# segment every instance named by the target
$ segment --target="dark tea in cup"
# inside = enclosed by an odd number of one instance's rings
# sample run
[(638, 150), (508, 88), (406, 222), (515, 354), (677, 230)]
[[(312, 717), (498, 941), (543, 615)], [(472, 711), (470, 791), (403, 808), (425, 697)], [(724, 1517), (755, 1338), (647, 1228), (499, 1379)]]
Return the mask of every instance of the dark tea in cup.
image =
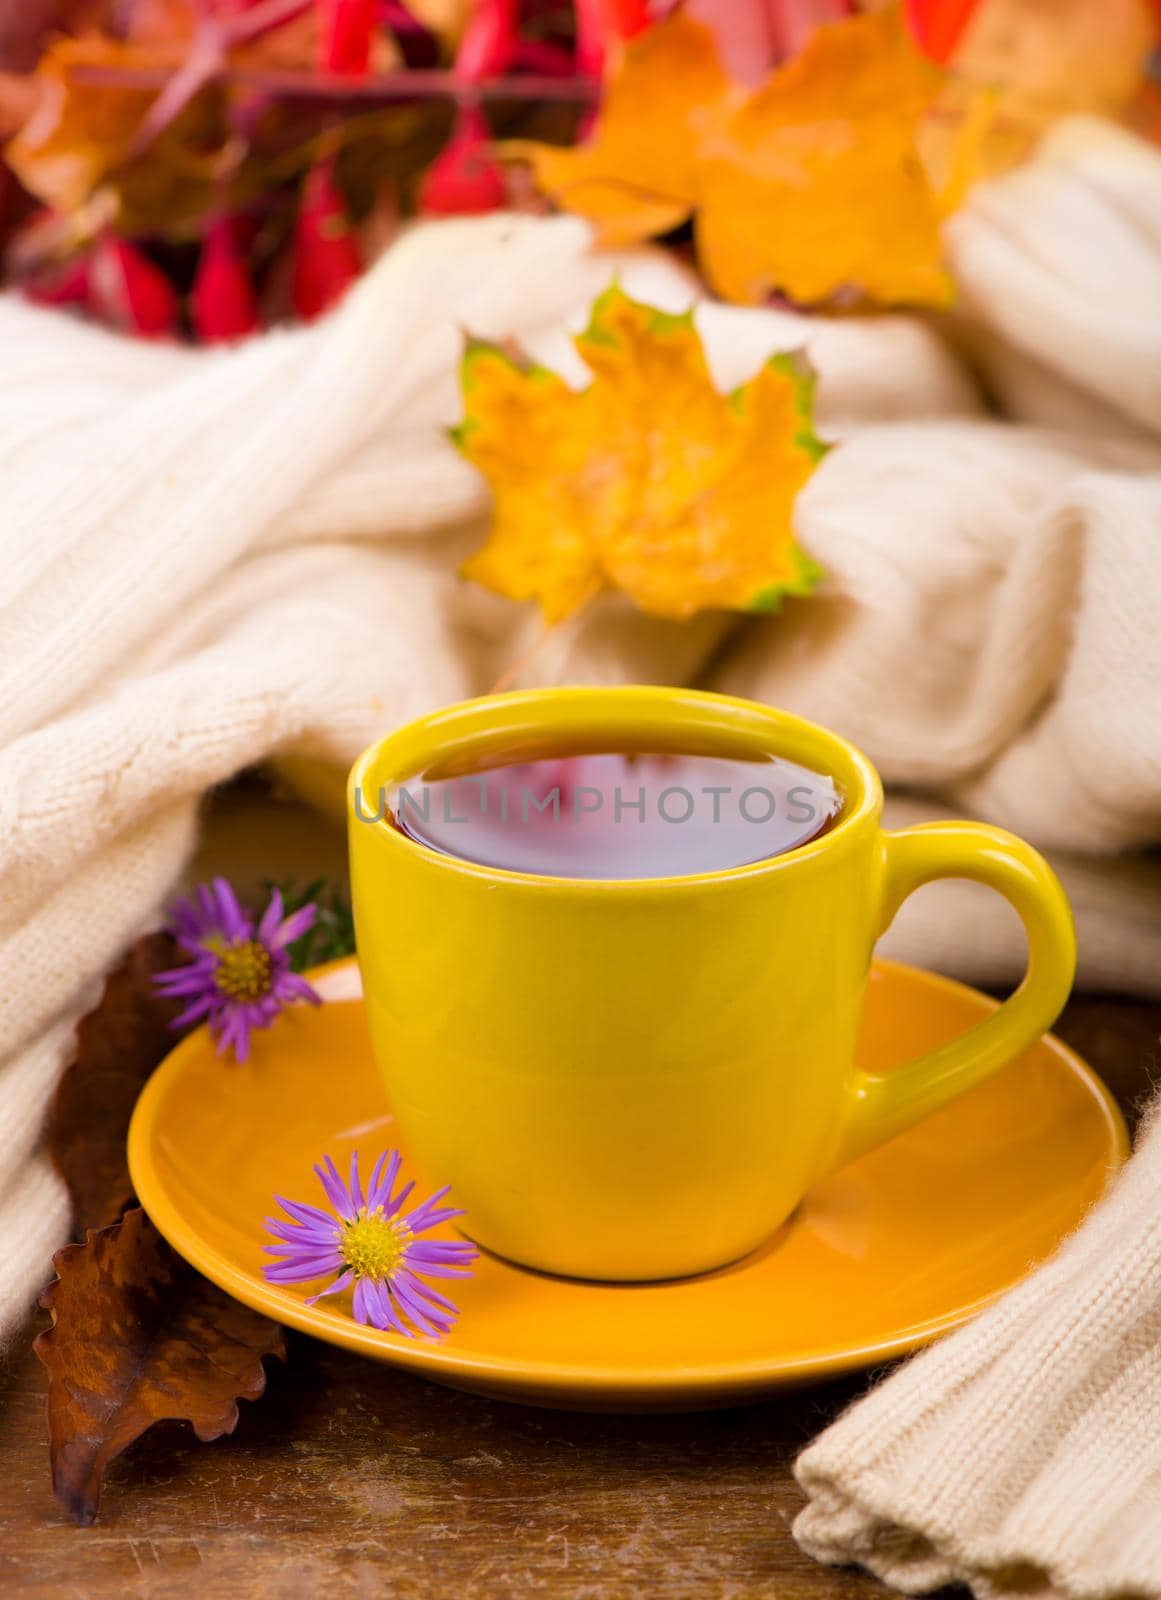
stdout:
[(555, 877), (604, 880), (687, 876), (751, 864), (802, 846), (831, 826), (842, 806), (834, 779), (772, 754), (763, 759), (735, 759), (711, 754), (604, 750), (545, 755), (538, 758), (500, 761), (472, 772), (424, 776), (394, 787), (385, 800), (391, 822), (406, 835), (438, 852), (491, 867)]

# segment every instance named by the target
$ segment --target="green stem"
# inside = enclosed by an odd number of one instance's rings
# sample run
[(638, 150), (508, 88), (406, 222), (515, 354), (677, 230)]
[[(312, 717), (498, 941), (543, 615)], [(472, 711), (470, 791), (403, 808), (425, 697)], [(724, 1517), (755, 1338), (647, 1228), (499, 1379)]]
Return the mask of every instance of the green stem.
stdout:
[[(231, 82), (275, 96), (289, 98), (389, 102), (431, 98), (532, 100), (589, 103), (597, 97), (599, 82), (594, 78), (528, 74), (509, 75), (468, 83), (448, 69), (399, 70), (358, 79), (331, 73), (267, 69), (219, 62), (198, 78), (193, 93), (215, 78), (228, 77)], [(152, 123), (155, 110), (166, 97), (165, 89), (185, 77), (186, 66), (171, 74), (164, 69), (78, 64), (70, 74), (77, 82), (139, 90), (157, 89), (161, 91), (145, 122)], [(180, 108), (191, 98), (183, 81)], [(150, 140), (162, 129), (158, 127), (150, 131)]]
[(251, 41), (264, 33), (281, 26), (309, 10), (314, 0), (262, 0), (264, 1), (220, 22), (221, 31), (228, 46)]
[(165, 76), (159, 92), (142, 121), (128, 152), (130, 158), (139, 156), (181, 113), (202, 88), (225, 70), (229, 50), (288, 23), (309, 9), (314, 0), (263, 0), (260, 4), (233, 16), (223, 18), (214, 13), (203, 13), (195, 30), (187, 57), (176, 71)]

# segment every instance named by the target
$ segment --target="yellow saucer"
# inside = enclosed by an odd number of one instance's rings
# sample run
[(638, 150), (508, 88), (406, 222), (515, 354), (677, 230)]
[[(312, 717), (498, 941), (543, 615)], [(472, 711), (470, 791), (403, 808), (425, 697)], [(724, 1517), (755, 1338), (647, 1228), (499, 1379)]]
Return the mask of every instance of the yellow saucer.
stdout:
[[(182, 1042), (156, 1072), (139, 1101), (129, 1135), (129, 1160), (137, 1195), (162, 1233), (200, 1271), (236, 1298), (292, 1327), (449, 1384), (525, 1402), (603, 1409), (693, 1408), (759, 1397), (780, 1385), (871, 1364), (909, 1351), (963, 1322), (1044, 1259), (1096, 1201), (1129, 1151), (1124, 1124), (1106, 1089), (1078, 1057), (1052, 1036), (955, 1105), (824, 1182), (766, 1247), (739, 1264), (697, 1279), (645, 1286), (585, 1284), (542, 1276), (484, 1254), (472, 1280), (454, 1285), (462, 1319), (445, 1341), (409, 1340), (355, 1324), (341, 1301), (306, 1307), (305, 1293), (269, 1286), (261, 1277), (263, 1226), (274, 1192), (319, 1202), (311, 1166), (326, 1151), (339, 1161), (355, 1147), (366, 1160), (398, 1141), (370, 1053), (355, 962), (348, 960), (313, 975), (329, 1004), (293, 1010), (262, 1036), (247, 1066), (222, 1063), (202, 1029)], [(878, 962), (870, 985), (860, 1051), (861, 1066), (884, 1072), (964, 1030), (995, 1003), (960, 984), (893, 963)]]

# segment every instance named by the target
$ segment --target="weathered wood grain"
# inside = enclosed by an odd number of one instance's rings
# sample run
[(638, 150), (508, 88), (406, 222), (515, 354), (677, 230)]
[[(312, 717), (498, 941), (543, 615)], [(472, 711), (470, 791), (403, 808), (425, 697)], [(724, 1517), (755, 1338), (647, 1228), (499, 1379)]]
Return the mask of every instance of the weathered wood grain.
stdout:
[[(553, 1413), (460, 1395), (301, 1338), (261, 1406), (246, 1408), (236, 1436), (202, 1447), (176, 1426), (143, 1440), (110, 1471), (101, 1520), (89, 1531), (73, 1527), (51, 1497), (45, 1448), (44, 1375), (24, 1344), (0, 1375), (0, 1594), (59, 1600), (182, 1600), (294, 1600), (351, 1594), (418, 1600), (504, 1600), (544, 1595), (567, 1600), (735, 1600), (861, 1600), (884, 1591), (866, 1576), (822, 1570), (800, 1555), (788, 1532), (801, 1498), (790, 1473), (794, 1455), (868, 1380), (861, 1378), (800, 1390), (758, 1407), (692, 1416), (614, 1417)], [(1060, 1031), (1101, 1070), (1131, 1114), (1161, 1074), (1161, 1006), (1083, 999), (1072, 1004)]]

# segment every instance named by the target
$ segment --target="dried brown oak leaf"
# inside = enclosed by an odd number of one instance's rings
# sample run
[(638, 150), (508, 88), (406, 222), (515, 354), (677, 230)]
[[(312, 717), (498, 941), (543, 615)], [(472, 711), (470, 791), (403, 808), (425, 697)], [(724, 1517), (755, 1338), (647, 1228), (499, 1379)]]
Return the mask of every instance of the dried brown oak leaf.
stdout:
[(140, 1209), (133, 1209), (118, 1224), (90, 1234), (84, 1244), (65, 1246), (54, 1258), (59, 1278), (45, 1290), (41, 1303), (52, 1313), (53, 1326), (38, 1337), (35, 1350), (49, 1372), (48, 1415), (54, 1493), (80, 1526), (90, 1525), (98, 1514), (103, 1476), (110, 1462), (157, 1421), (188, 1420), (198, 1438), (208, 1442), (234, 1430), (238, 1419), (238, 1400), (259, 1398), (265, 1388), (264, 1356), (285, 1354), (283, 1333), (274, 1323), (236, 1302), (205, 1280), (175, 1254)]
[(108, 978), (100, 1002), (78, 1025), (75, 1057), (59, 1084), (52, 1112), (49, 1141), (53, 1162), (68, 1188), (72, 1202), (75, 1237), (82, 1238), (86, 1229), (105, 1227), (117, 1221), (134, 1200), (126, 1158), (126, 1141), (130, 1119), (140, 1091), (156, 1066), (173, 1048), (179, 1036), (169, 1027), (180, 1006), (156, 994), (152, 976), (182, 959), (170, 935), (156, 932), (139, 940)]

